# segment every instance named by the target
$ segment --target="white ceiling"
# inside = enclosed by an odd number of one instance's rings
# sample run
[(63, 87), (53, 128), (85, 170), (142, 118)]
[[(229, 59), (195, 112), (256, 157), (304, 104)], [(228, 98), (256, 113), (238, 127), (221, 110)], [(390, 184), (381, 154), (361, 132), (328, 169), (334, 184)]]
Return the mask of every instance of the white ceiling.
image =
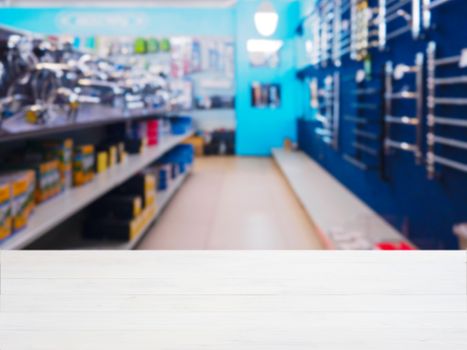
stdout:
[(27, 0), (0, 0), (0, 7), (2, 2), (14, 7), (50, 7), (73, 6), (90, 6), (88, 7), (96, 6), (119, 7), (142, 7), (140, 6), (149, 7), (228, 7), (235, 4), (236, 0), (137, 0), (133, 1), (129, 0), (98, 0), (94, 1), (88, 0)]

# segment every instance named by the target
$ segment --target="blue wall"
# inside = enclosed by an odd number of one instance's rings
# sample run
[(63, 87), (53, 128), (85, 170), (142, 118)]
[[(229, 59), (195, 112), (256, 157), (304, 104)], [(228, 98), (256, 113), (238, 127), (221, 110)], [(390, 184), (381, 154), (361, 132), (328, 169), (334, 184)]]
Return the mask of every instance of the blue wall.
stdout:
[[(342, 148), (337, 152), (326, 146), (316, 137), (314, 130), (316, 126), (312, 111), (308, 108), (304, 110), (307, 119), (299, 122), (299, 146), (340, 181), (398, 229), (408, 234), (409, 238), (422, 248), (444, 249), (457, 248), (457, 241), (453, 233), (453, 224), (467, 222), (467, 174), (438, 166), (440, 177), (435, 180), (428, 180), (425, 164), (416, 165), (412, 154), (397, 151), (392, 155), (381, 158), (383, 167), (375, 170), (363, 171), (355, 167), (343, 159), (343, 153), (352, 153), (353, 149), (352, 145), (354, 124), (345, 122), (342, 117), (347, 114), (352, 115), (356, 112), (351, 106), (355, 98), (350, 91), (355, 88), (355, 83), (351, 79), (343, 82), (341, 93), (341, 130), (340, 141)], [(465, 28), (465, 16), (467, 12), (467, 3), (463, 1), (454, 1), (437, 9), (432, 16), (437, 29), (426, 34), (426, 37), (416, 41), (408, 34), (388, 43), (389, 49), (383, 52), (373, 51), (372, 56), (374, 72), (382, 73), (385, 61), (391, 60), (395, 63), (413, 64), (416, 53), (426, 51), (428, 40), (434, 40), (438, 43), (441, 57), (446, 57), (459, 54), (460, 50), (467, 46), (467, 32), (459, 28)], [(467, 128), (438, 128), (437, 132), (463, 141), (467, 140)], [(354, 76), (356, 70), (362, 67), (361, 63), (344, 60), (343, 65), (340, 69), (342, 79)], [(453, 158), (460, 157), (467, 164), (467, 152), (444, 147), (437, 149), (437, 153)], [(414, 135), (414, 127), (402, 127), (394, 130), (393, 139), (408, 140)], [(323, 77), (335, 71), (334, 67), (309, 71), (311, 76)], [(395, 115), (414, 115), (414, 109), (401, 105)], [(459, 96), (467, 97), (467, 86), (460, 85), (455, 87)], [(456, 116), (455, 111), (447, 109), (437, 111), (442, 116)], [(382, 121), (382, 110), (374, 113), (373, 118)], [(460, 117), (465, 117), (465, 107), (462, 113), (458, 111)], [(459, 70), (447, 74), (460, 74)], [(306, 81), (301, 88), (307, 90)], [(308, 105), (307, 100), (301, 105)], [(447, 91), (448, 96), (454, 92)], [(375, 96), (381, 100), (382, 96)], [(367, 158), (366, 162), (372, 161)]]
[[(271, 154), (271, 149), (282, 145), (285, 138), (296, 139), (296, 117), (300, 110), (298, 106), (299, 100), (296, 94), (298, 90), (298, 83), (295, 77), (296, 70), (295, 63), (295, 27), (299, 18), (299, 2), (279, 0), (272, 1), (280, 17), (279, 24), (277, 31), (271, 38), (285, 41), (280, 53), (280, 66), (276, 68), (255, 68), (250, 66), (246, 47), (247, 39), (262, 39), (255, 29), (253, 17), (261, 1), (254, 0), (250, 1), (241, 1), (237, 4), (236, 9), (237, 75), (236, 111), (237, 117), (237, 154), (245, 156), (267, 156)], [(282, 88), (282, 103), (280, 108), (274, 109), (260, 109), (252, 108), (250, 90), (251, 84), (256, 81), (263, 83), (280, 83)]]
[(191, 8), (134, 8), (130, 9), (120, 8), (70, 8), (0, 8), (0, 23), (30, 31), (47, 34), (98, 35), (146, 35), (169, 36), (185, 35), (196, 36), (233, 36), (235, 32), (234, 11), (228, 8), (223, 9)]

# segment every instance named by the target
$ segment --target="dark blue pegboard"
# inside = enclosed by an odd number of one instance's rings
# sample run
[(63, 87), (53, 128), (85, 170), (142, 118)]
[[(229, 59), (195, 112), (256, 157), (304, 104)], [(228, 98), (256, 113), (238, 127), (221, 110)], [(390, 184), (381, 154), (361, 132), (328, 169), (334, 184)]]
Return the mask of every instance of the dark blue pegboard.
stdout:
[[(352, 152), (352, 126), (342, 120), (342, 115), (355, 113), (351, 106), (354, 98), (349, 92), (356, 87), (353, 81), (343, 81), (341, 91), (341, 132), (340, 137), (341, 149), (337, 152), (324, 144), (314, 133), (316, 122), (310, 119), (311, 110), (305, 111), (305, 118), (298, 121), (298, 137), (299, 147), (313, 158), (396, 228), (408, 236), (415, 244), (426, 249), (457, 249), (457, 240), (453, 233), (453, 224), (467, 222), (467, 174), (443, 167), (438, 167), (439, 175), (435, 180), (428, 180), (425, 164), (416, 165), (412, 154), (395, 151), (393, 155), (383, 157), (381, 169), (363, 172), (343, 159), (343, 154)], [(381, 52), (374, 48), (371, 52), (373, 72), (382, 74), (386, 61), (391, 60), (395, 63), (413, 64), (418, 52), (426, 53), (428, 42), (433, 40), (437, 43), (439, 57), (458, 55), (463, 48), (467, 48), (467, 0), (453, 0), (432, 12), (432, 29), (423, 33), (420, 39), (414, 41), (409, 33), (388, 42), (388, 50)], [(354, 75), (356, 70), (362, 68), (362, 63), (351, 61), (345, 58), (341, 67), (337, 69), (331, 65), (326, 68), (309, 67), (299, 72), (301, 78), (315, 76), (320, 79), (338, 69), (342, 77)], [(437, 133), (467, 142), (467, 128), (438, 128)], [(455, 150), (445, 147), (439, 149), (439, 153), (467, 163), (467, 151)], [(405, 125), (392, 130), (399, 140), (409, 140), (414, 137), (414, 130)], [(440, 109), (440, 115), (457, 115), (467, 119), (467, 106), (460, 110)], [(458, 85), (454, 91), (444, 91), (450, 96), (460, 96), (467, 97), (467, 85)], [(396, 115), (413, 114), (412, 106), (401, 104)], [(375, 118), (382, 118), (382, 112), (376, 111)], [(307, 84), (303, 84), (303, 89), (307, 89)], [(424, 154), (426, 149), (424, 138)]]

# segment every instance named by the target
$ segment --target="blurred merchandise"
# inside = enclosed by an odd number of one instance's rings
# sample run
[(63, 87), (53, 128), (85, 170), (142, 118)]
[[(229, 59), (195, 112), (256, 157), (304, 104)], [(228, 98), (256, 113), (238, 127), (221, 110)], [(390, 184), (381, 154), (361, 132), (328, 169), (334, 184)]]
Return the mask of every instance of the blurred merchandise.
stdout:
[(459, 224), (454, 227), (454, 234), (458, 237), (460, 249), (465, 250), (467, 250), (467, 223), (461, 223), (463, 224)]
[(35, 204), (35, 192), (36, 188), (35, 181), (35, 174), (31, 171), (19, 171), (17, 172), (0, 173), (0, 240), (7, 237), (13, 233), (21, 230), (26, 227), (30, 216), (32, 214)]
[(131, 241), (137, 239), (156, 216), (158, 209), (157, 205), (158, 191), (167, 191), (179, 176), (187, 172), (194, 159), (193, 147), (189, 145), (179, 145), (163, 156), (156, 164), (149, 166), (104, 197), (97, 201), (90, 209), (87, 220), (84, 225), (83, 237), (87, 239), (102, 240)]
[(95, 155), (94, 150), (95, 150), (93, 145), (83, 145), (75, 147), (73, 159), (73, 182), (74, 186), (81, 186), (93, 180), (94, 176), (95, 164)]
[(267, 84), (253, 83), (251, 89), (251, 101), (253, 107), (260, 108), (279, 108), (281, 105), (281, 88), (279, 84)]
[[(61, 37), (38, 38), (18, 33), (0, 37), (0, 127), (11, 133), (32, 130), (36, 127), (59, 125), (102, 118), (102, 112), (105, 112), (105, 118), (130, 113), (148, 113), (155, 110), (191, 107), (191, 90), (187, 85), (177, 86), (175, 94), (171, 92), (168, 80), (161, 70), (149, 70), (130, 64), (121, 64), (107, 58), (77, 50), (75, 38)], [(134, 49), (136, 53), (146, 53), (150, 42), (152, 51), (156, 49), (156, 41), (137, 38)]]
[(399, 250), (416, 250), (412, 246), (405, 242), (383, 242), (376, 244), (375, 248), (378, 250), (384, 250), (388, 251)]
[(42, 147), (44, 151), (49, 159), (57, 159), (59, 162), (59, 169), (62, 186), (62, 189), (65, 190), (71, 188), (73, 183), (72, 174), (73, 148), (73, 140), (69, 138), (61, 141), (55, 140), (44, 141), (39, 143), (36, 143), (36, 147)]
[(0, 241), (8, 237), (12, 234), (12, 211), (11, 190), (11, 186), (9, 182), (4, 179), (0, 178)]
[(193, 128), (192, 121), (193, 120), (189, 117), (176, 117), (178, 118), (173, 118), (171, 122), (171, 133), (174, 135), (181, 135), (186, 133)]
[(206, 133), (205, 136), (204, 155), (235, 155), (235, 132), (231, 130), (217, 130), (211, 133)]
[(184, 141), (185, 144), (188, 144), (192, 146), (194, 150), (196, 156), (199, 157), (204, 155), (204, 140), (202, 136), (193, 136)]
[(235, 106), (235, 100), (233, 96), (225, 96), (216, 95), (212, 96), (205, 96), (196, 98), (196, 109), (233, 109)]

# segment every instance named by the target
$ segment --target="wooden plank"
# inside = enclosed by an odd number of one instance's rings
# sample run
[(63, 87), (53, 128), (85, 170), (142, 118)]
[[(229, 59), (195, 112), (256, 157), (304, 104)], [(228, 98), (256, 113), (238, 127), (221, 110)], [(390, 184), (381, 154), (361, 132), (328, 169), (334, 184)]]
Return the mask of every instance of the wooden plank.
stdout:
[[(79, 278), (84, 276), (88, 278), (123, 278), (127, 277), (138, 278), (154, 277), (159, 274), (186, 273), (192, 274), (201, 271), (205, 273), (237, 273), (242, 275), (261, 271), (264, 276), (276, 276), (281, 273), (290, 274), (301, 273), (317, 264), (340, 267), (350, 264), (366, 267), (385, 265), (385, 269), (392, 266), (397, 270), (402, 270), (407, 267), (421, 265), (434, 266), (434, 271), (455, 268), (464, 268), (467, 263), (467, 256), (465, 251), (423, 251), (409, 252), (399, 251), (391, 252), (369, 251), (312, 251), (157, 251), (129, 251), (125, 252), (115, 251), (100, 252), (96, 251), (56, 251), (52, 253), (48, 251), (4, 251), (2, 257), (4, 264), (9, 267), (4, 271), (3, 278)], [(247, 271), (250, 264), (254, 267), (254, 271)]]
[(182, 334), (184, 330), (195, 330), (210, 329), (213, 333), (220, 332), (227, 327), (232, 327), (239, 330), (260, 330), (273, 329), (285, 331), (293, 329), (295, 333), (317, 332), (321, 329), (344, 329), (351, 326), (358, 330), (371, 329), (392, 329), (403, 328), (411, 330), (431, 329), (436, 331), (450, 329), (455, 329), (467, 331), (467, 313), (397, 313), (393, 312), (379, 313), (339, 313), (285, 312), (276, 314), (247, 312), (239, 313), (200, 312), (196, 313), (173, 312), (159, 313), (125, 313), (123, 317), (116, 313), (81, 312), (53, 313), (2, 313), (0, 317), (0, 330), (54, 330), (58, 332), (66, 331), (173, 331), (178, 329)]
[(350, 324), (343, 328), (331, 328), (309, 329), (305, 331), (301, 328), (297, 329), (290, 327), (287, 319), (283, 319), (281, 325), (266, 329), (264, 327), (251, 329), (234, 327), (227, 321), (223, 322), (224, 328), (178, 328), (174, 330), (130, 331), (43, 331), (0, 331), (0, 338), (5, 349), (10, 350), (101, 350), (105, 349), (120, 350), (136, 349), (141, 350), (167, 349), (182, 350), (188, 349), (205, 350), (319, 350), (340, 350), (344, 349), (355, 350), (390, 350), (399, 349), (422, 350), (464, 350), (467, 345), (464, 328), (448, 329), (407, 329), (402, 325), (396, 328), (374, 328), (370, 326), (363, 329), (358, 329)]
[(15, 252), (0, 252), (1, 285), (0, 302), (0, 348), (8, 350), (98, 350), (149, 349), (258, 350), (335, 350), (348, 349), (371, 350), (375, 349), (458, 350), (467, 348), (467, 284), (467, 252), (182, 252)]
[(189, 294), (222, 294), (292, 294), (298, 291), (302, 294), (375, 294), (462, 295), (466, 295), (466, 273), (465, 252), (435, 253), (430, 261), (427, 253), (412, 253), (401, 259), (401, 253), (393, 255), (399, 258), (398, 262), (391, 258), (392, 253), (369, 254), (362, 252), (341, 255), (341, 260), (332, 258), (333, 254), (313, 253), (309, 252), (296, 255), (292, 252), (234, 252), (230, 253), (216, 252), (144, 252), (128, 252), (123, 254), (98, 252), (53, 253), (45, 252), (30, 253), (24, 252), (5, 252), (2, 259), (4, 260), (2, 294), (33, 295), (58, 295), (67, 293), (85, 295), (168, 294), (172, 295)]
[(88, 313), (92, 312), (115, 313), (167, 313), (172, 312), (195, 313), (207, 312), (232, 313), (270, 313), (270, 314), (291, 312), (348, 313), (381, 313), (385, 312), (394, 313), (463, 313), (467, 312), (467, 298), (463, 295), (415, 295), (269, 295), (138, 295), (130, 294), (127, 295), (3, 295), (0, 302), (0, 310), (7, 313)]

